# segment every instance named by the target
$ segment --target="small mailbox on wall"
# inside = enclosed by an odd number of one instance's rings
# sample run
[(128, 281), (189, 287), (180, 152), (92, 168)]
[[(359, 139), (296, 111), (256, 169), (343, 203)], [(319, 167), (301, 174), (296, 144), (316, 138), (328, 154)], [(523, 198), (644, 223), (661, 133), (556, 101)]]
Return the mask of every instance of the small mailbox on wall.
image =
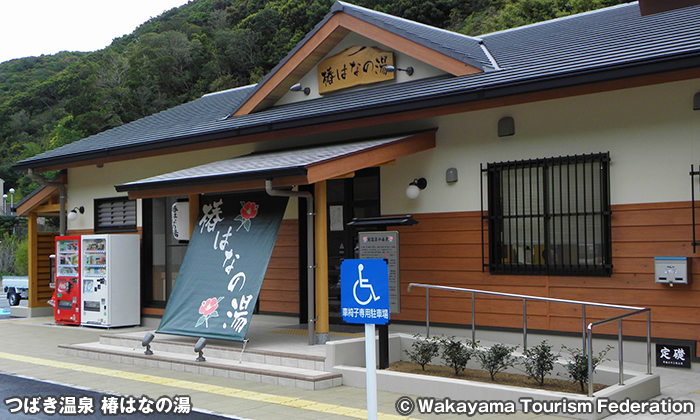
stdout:
[(690, 284), (690, 272), (688, 269), (688, 258), (684, 257), (655, 257), (655, 279), (656, 283), (665, 283), (672, 287), (675, 284)]

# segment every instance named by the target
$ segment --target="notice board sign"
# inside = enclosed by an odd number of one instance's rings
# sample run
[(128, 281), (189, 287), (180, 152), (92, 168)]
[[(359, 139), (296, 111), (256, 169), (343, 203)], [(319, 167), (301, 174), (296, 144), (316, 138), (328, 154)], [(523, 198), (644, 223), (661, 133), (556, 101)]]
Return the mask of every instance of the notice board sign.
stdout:
[(400, 287), (399, 264), (399, 232), (395, 231), (387, 231), (383, 232), (359, 232), (359, 259), (384, 259), (388, 265), (388, 273), (389, 291), (390, 307), (391, 313), (400, 313)]
[(665, 343), (656, 343), (656, 365), (663, 367), (673, 367), (691, 369), (691, 347), (689, 346)]

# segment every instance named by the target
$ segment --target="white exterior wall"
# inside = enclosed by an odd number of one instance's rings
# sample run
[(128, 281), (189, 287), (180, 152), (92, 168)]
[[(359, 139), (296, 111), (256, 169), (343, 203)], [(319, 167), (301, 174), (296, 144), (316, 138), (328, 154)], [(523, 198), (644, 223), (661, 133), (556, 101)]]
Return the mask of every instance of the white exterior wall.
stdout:
[[(692, 109), (692, 96), (700, 90), (700, 79), (526, 104), (445, 116), (433, 119), (438, 127), (437, 148), (397, 160), (396, 164), (381, 167), (381, 192), (382, 214), (408, 214), (480, 210), (480, 163), (593, 153), (609, 151), (611, 156), (611, 192), (612, 204), (690, 201), (689, 176), (690, 163), (700, 165), (700, 112)], [(105, 164), (103, 168), (92, 166), (70, 169), (68, 173), (68, 211), (76, 206), (85, 206), (85, 214), (68, 223), (68, 230), (93, 229), (93, 199), (118, 196), (115, 185), (252, 152), (254, 145), (237, 146)], [(410, 180), (424, 176), (429, 184), (417, 200), (409, 200), (404, 194)], [(515, 121), (515, 136), (501, 138), (497, 137), (497, 122), (503, 116), (512, 116)], [(460, 181), (450, 186), (445, 181), (445, 172), (450, 166), (458, 169)], [(297, 219), (297, 200), (291, 199), (284, 219)], [(140, 199), (138, 205), (138, 226), (142, 225)]]
[[(73, 230), (94, 229), (94, 199), (107, 198), (128, 195), (124, 193), (117, 193), (113, 186), (202, 164), (243, 155), (253, 151), (254, 145), (248, 144), (186, 153), (182, 153), (111, 163), (105, 163), (102, 168), (98, 168), (94, 165), (83, 167), (68, 169), (67, 212), (77, 206), (84, 206), (86, 212), (74, 221), (68, 221), (67, 230)], [(284, 218), (297, 218), (297, 209), (296, 200), (290, 199)], [(137, 200), (137, 226), (142, 226), (142, 215), (141, 200)]]
[[(396, 165), (381, 167), (381, 193), (382, 215), (480, 210), (480, 181), (479, 164), (493, 162), (604, 152), (611, 152), (611, 204), (621, 204), (684, 201), (690, 201), (690, 164), (700, 165), (700, 112), (692, 109), (693, 94), (700, 91), (700, 79), (520, 105), (439, 117), (436, 148), (398, 160)], [(428, 186), (416, 200), (409, 200), (404, 193), (409, 182), (418, 177), (427, 178)], [(504, 116), (514, 117), (516, 135), (499, 139), (497, 133), (497, 121)], [(445, 172), (450, 166), (458, 169), (460, 181), (450, 186), (445, 181)]]

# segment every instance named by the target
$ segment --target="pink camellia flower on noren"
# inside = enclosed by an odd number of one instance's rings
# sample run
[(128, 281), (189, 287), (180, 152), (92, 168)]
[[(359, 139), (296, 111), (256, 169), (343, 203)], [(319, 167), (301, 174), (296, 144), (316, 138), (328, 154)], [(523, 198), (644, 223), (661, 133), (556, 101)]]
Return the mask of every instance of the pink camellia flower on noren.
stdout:
[(196, 324), (195, 327), (197, 327), (204, 323), (208, 329), (208, 319), (212, 317), (219, 317), (217, 310), (219, 303), (223, 298), (223, 296), (218, 298), (214, 297), (203, 300), (200, 306), (199, 311), (201, 315)]
[(258, 206), (256, 203), (250, 202), (246, 202), (244, 206), (241, 209), (240, 213), (243, 218), (243, 219), (248, 220), (252, 218), (255, 218), (258, 212)]
[(217, 298), (213, 297), (215, 298), (210, 298), (204, 301), (202, 301), (202, 303), (199, 309), (199, 313), (205, 316), (208, 316), (215, 312), (218, 307), (218, 302)]

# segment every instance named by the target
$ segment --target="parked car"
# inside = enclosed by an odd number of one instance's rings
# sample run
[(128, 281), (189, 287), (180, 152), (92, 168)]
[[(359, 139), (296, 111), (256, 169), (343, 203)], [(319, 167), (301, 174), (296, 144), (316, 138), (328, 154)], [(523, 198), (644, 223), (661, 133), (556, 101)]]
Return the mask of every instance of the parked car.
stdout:
[(28, 276), (7, 276), (2, 278), (2, 281), (4, 292), (7, 293), (7, 298), (10, 306), (16, 306), (20, 304), (21, 299), (28, 299)]

